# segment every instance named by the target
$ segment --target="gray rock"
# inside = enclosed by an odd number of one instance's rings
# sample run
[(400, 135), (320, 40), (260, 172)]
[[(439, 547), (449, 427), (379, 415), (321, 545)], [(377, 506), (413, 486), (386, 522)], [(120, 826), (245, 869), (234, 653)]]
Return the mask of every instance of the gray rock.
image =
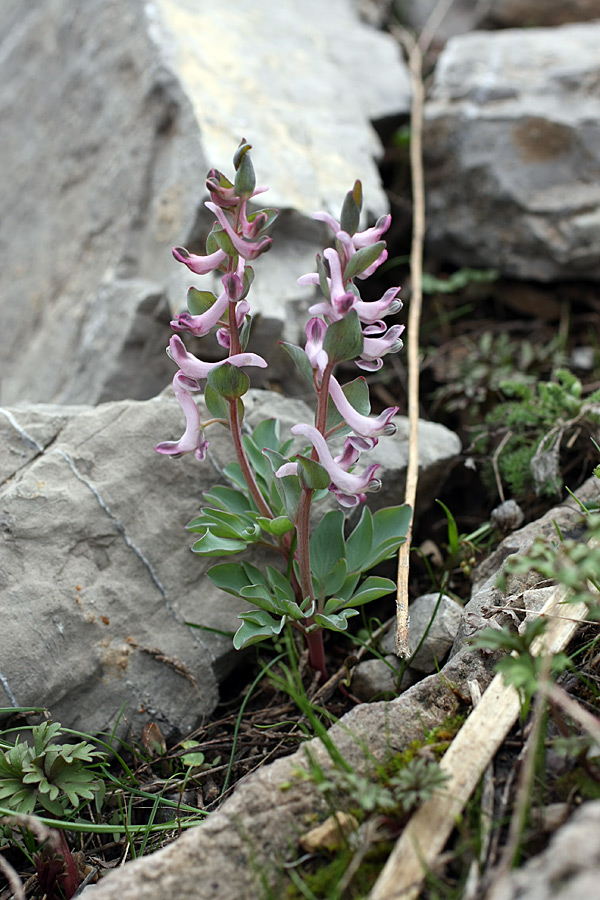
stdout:
[(485, 900), (554, 900), (579, 900), (584, 897), (592, 897), (597, 893), (600, 880), (600, 800), (586, 802), (552, 838), (546, 850), (531, 859), (520, 869), (503, 876), (487, 893)]
[(600, 22), (549, 29), (508, 30), (491, 33), (477, 32), (450, 39), (440, 57), (426, 114), (425, 141), (428, 202), (429, 242), (432, 253), (459, 266), (492, 266), (505, 275), (537, 280), (600, 278), (600, 153), (597, 135), (600, 119), (600, 97), (597, 90), (600, 66), (597, 48), (600, 42)]
[(388, 655), (383, 659), (375, 658), (362, 661), (352, 670), (351, 692), (355, 697), (366, 702), (379, 699), (381, 695), (391, 695), (395, 696), (405, 691), (421, 678), (422, 674), (408, 667), (404, 669), (400, 683), (398, 681), (401, 665), (401, 661), (395, 656)]
[[(445, 594), (440, 597), (438, 593), (430, 593), (418, 597), (410, 604), (409, 611), (410, 651), (411, 649), (410, 666), (421, 673), (429, 674), (435, 671), (443, 661), (451, 648), (460, 624), (463, 608), (456, 600)], [(393, 630), (384, 635), (381, 645), (383, 652), (394, 653), (395, 637)]]
[(479, 4), (484, 15), (479, 24), (506, 27), (558, 26), (570, 23), (599, 19), (600, 11), (597, 0), (546, 0), (542, 3), (537, 0), (485, 0)]
[[(324, 238), (324, 228), (307, 217), (312, 210), (326, 208), (338, 213), (340, 200), (358, 176), (364, 180), (366, 205), (371, 216), (388, 210), (375, 162), (381, 146), (369, 120), (408, 111), (409, 93), (407, 72), (394, 39), (360, 22), (349, 0), (273, 3), (261, 0), (250, 7), (241, 0), (222, 5), (184, 0), (88, 0), (83, 5), (59, 0), (51, 3), (0, 3), (0, 113), (2, 117), (2, 157), (7, 173), (0, 190), (3, 214), (0, 224), (0, 333), (10, 336), (0, 347), (3, 403), (50, 401), (90, 403), (127, 396), (143, 400), (153, 395), (164, 374), (164, 356), (152, 351), (163, 341), (170, 314), (182, 306), (191, 275), (171, 259), (172, 244), (200, 251), (210, 222), (202, 206), (205, 173), (213, 165), (230, 172), (232, 153), (243, 135), (255, 144), (254, 160), (260, 182), (272, 185), (268, 203), (284, 210), (274, 230), (274, 249), (265, 259), (254, 295), (255, 309), (263, 315), (253, 338), (265, 347), (277, 336), (297, 338), (293, 303), (308, 304), (307, 290), (296, 285), (297, 276), (311, 270)], [(131, 345), (148, 350), (132, 371)]]
[[(307, 769), (306, 748), (327, 773), (333, 765), (323, 745), (316, 738), (290, 756), (266, 766), (244, 779), (229, 800), (202, 825), (187, 832), (174, 843), (152, 855), (112, 872), (98, 885), (85, 889), (83, 897), (98, 900), (195, 900), (201, 883), (203, 900), (258, 900), (265, 896), (265, 881), (275, 893), (280, 885), (281, 863), (298, 857), (296, 846), (300, 835), (315, 823), (315, 816), (325, 820), (330, 811), (322, 793), (312, 781), (297, 779), (298, 768)], [(456, 712), (458, 700), (449, 683), (468, 694), (467, 681), (477, 679), (484, 690), (491, 679), (491, 664), (476, 655), (465, 652), (444, 667), (445, 680), (436, 674), (423, 680), (395, 700), (357, 706), (328, 732), (339, 750), (356, 772), (365, 772), (373, 760), (382, 761), (399, 752)], [(345, 801), (340, 796), (338, 808), (342, 809)], [(280, 789), (284, 783), (292, 784), (290, 788)]]

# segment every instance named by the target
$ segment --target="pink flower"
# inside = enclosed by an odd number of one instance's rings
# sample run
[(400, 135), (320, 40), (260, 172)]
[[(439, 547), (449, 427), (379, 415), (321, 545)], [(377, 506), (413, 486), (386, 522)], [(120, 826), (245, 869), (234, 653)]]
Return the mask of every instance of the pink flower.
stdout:
[(206, 378), (211, 369), (220, 365), (224, 362), (228, 362), (237, 367), (250, 366), (267, 367), (266, 361), (255, 353), (246, 353), (236, 354), (227, 358), (227, 360), (221, 360), (214, 362), (203, 362), (187, 351), (183, 342), (177, 334), (170, 339), (169, 345), (170, 355), (180, 368), (184, 375), (196, 380)]
[[(326, 212), (318, 212), (313, 214), (313, 218), (325, 222), (333, 231), (337, 240), (344, 246), (345, 263), (346, 265), (357, 250), (374, 244), (381, 240), (382, 235), (389, 229), (391, 222), (391, 215), (386, 215), (379, 218), (376, 225), (361, 232), (358, 232), (351, 236), (341, 228), (341, 224)], [(387, 250), (384, 249), (379, 257), (363, 272), (356, 277), (363, 279), (368, 277), (388, 258)]]
[(372, 324), (379, 320), (381, 316), (385, 316), (393, 314), (399, 311), (402, 307), (402, 301), (396, 297), (401, 289), (400, 287), (392, 287), (386, 291), (379, 301), (364, 301), (355, 299), (353, 307), (356, 311), (361, 322), (368, 324)]
[[(381, 357), (389, 353), (397, 353), (403, 345), (400, 335), (404, 330), (404, 325), (394, 325), (381, 337), (375, 338), (364, 336), (363, 349), (360, 359), (356, 361), (356, 365), (367, 371), (376, 371), (382, 367), (383, 363)], [(381, 327), (378, 323), (363, 329), (363, 335), (381, 331)]]
[(372, 476), (381, 467), (377, 464), (370, 464), (360, 476), (348, 472), (334, 460), (323, 436), (314, 426), (307, 424), (298, 424), (291, 428), (292, 434), (304, 436), (310, 441), (317, 452), (320, 463), (327, 472), (331, 479), (330, 490), (335, 493), (340, 503), (345, 506), (354, 506), (363, 501), (365, 491), (379, 491), (382, 482)]
[(228, 292), (224, 290), (209, 309), (205, 312), (199, 315), (192, 315), (186, 312), (178, 315), (175, 319), (170, 322), (171, 328), (176, 331), (186, 331), (198, 337), (202, 337), (209, 333), (227, 311), (229, 301)]
[(243, 259), (252, 260), (256, 258), (261, 254), (269, 249), (272, 243), (272, 238), (266, 236), (260, 240), (255, 242), (246, 240), (238, 235), (223, 210), (213, 202), (206, 202), (206, 207), (215, 214), (220, 224), (229, 237), (235, 249)]
[(171, 252), (176, 260), (183, 263), (193, 272), (200, 275), (209, 273), (215, 269), (226, 259), (226, 255), (224, 251), (220, 249), (209, 255), (204, 257), (189, 253), (184, 247), (174, 247)]
[(346, 422), (358, 436), (368, 438), (377, 438), (382, 435), (391, 435), (395, 433), (396, 427), (391, 421), (392, 417), (398, 412), (398, 407), (391, 407), (386, 409), (376, 418), (362, 415), (355, 410), (346, 397), (336, 378), (332, 374), (329, 384), (329, 392), (338, 411)]
[(327, 330), (327, 326), (323, 319), (315, 318), (310, 318), (306, 326), (306, 337), (305, 352), (313, 369), (318, 371), (321, 376), (328, 363), (328, 356), (322, 345), (325, 334)]
[(186, 429), (179, 441), (168, 441), (157, 444), (155, 450), (163, 455), (178, 456), (187, 452), (193, 452), (196, 459), (200, 462), (204, 461), (209, 443), (205, 440), (198, 408), (190, 392), (200, 390), (196, 381), (179, 372), (173, 377), (173, 387), (175, 396), (184, 412), (186, 420)]

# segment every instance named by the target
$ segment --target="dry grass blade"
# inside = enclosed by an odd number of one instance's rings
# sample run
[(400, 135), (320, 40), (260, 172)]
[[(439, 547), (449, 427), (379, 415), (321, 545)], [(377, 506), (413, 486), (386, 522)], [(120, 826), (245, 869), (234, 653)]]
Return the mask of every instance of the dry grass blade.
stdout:
[[(516, 720), (520, 709), (519, 695), (514, 687), (506, 685), (501, 675), (497, 675), (494, 679), (452, 743), (439, 765), (448, 777), (444, 789), (422, 805), (412, 818), (399, 839), (370, 895), (368, 900), (414, 900), (418, 897), (424, 878), (445, 846), (457, 819), (475, 788), (482, 774)], [(532, 643), (531, 652), (535, 655), (542, 653), (554, 654), (564, 649), (587, 614), (587, 606), (583, 603), (564, 605), (567, 591), (558, 586), (541, 611), (540, 615), (550, 614), (546, 631)], [(568, 618), (560, 616), (563, 610), (569, 613)]]

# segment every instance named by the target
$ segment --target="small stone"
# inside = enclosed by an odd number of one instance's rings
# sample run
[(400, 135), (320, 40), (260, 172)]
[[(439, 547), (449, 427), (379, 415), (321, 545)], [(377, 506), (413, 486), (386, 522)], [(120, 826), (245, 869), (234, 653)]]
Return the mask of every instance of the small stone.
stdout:
[(395, 656), (387, 656), (385, 660), (377, 658), (370, 659), (360, 662), (353, 670), (351, 686), (352, 694), (365, 702), (369, 702), (383, 695), (390, 695), (397, 696), (415, 683), (422, 676), (413, 669), (406, 666), (399, 686), (398, 684), (401, 665), (401, 661)]
[(493, 525), (502, 533), (506, 534), (517, 529), (523, 524), (524, 518), (524, 514), (517, 502), (513, 499), (509, 499), (498, 506), (491, 512), (490, 518)]
[(358, 821), (352, 814), (338, 811), (300, 837), (299, 844), (305, 852), (312, 853), (324, 850), (331, 852), (341, 849), (347, 835), (358, 829), (359, 825)]
[[(438, 592), (419, 596), (409, 607), (410, 622), (409, 627), (411, 655), (419, 648), (415, 655), (410, 657), (410, 666), (421, 673), (430, 674), (441, 664), (451, 647), (459, 627), (463, 607), (450, 596), (443, 594), (440, 599)], [(394, 652), (395, 633), (391, 631), (384, 636), (381, 644), (383, 652)]]

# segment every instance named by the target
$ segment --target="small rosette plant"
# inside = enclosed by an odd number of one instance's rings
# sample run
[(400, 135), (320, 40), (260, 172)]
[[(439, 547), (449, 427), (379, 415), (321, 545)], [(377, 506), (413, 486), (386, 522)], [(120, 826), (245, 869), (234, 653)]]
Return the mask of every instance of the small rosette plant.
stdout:
[[(301, 276), (298, 284), (319, 286), (323, 298), (310, 307), (304, 348), (284, 342), (283, 347), (314, 390), (317, 403), (314, 420), (291, 427), (291, 437), (282, 437), (276, 420), (263, 421), (250, 433), (243, 433), (244, 397), (250, 386), (247, 367), (267, 367), (265, 359), (247, 350), (251, 319), (248, 295), (255, 275), (249, 264), (269, 249), (272, 241), (265, 233), (278, 214), (273, 208), (249, 212), (247, 203), (267, 188), (257, 188), (247, 142), (243, 140), (234, 155), (234, 183), (213, 169), (206, 182), (211, 199), (205, 205), (216, 216), (203, 257), (175, 247), (174, 256), (195, 274), (219, 273), (222, 289), (219, 294), (189, 288), (188, 311), (175, 317), (168, 353), (179, 368), (173, 379), (174, 393), (185, 414), (186, 428), (180, 440), (158, 443), (156, 451), (173, 457), (190, 451), (202, 462), (207, 450), (206, 429), (219, 423), (230, 430), (237, 461), (224, 468), (229, 485), (218, 485), (204, 493), (206, 504), (187, 528), (199, 536), (192, 549), (201, 556), (233, 557), (254, 544), (271, 548), (281, 560), (281, 566), (267, 566), (263, 571), (247, 561), (223, 562), (208, 569), (208, 576), (217, 587), (250, 603), (250, 609), (239, 614), (242, 623), (233, 640), (238, 649), (281, 633), (287, 622), (305, 636), (311, 665), (326, 677), (322, 630), (344, 631), (360, 605), (395, 591), (392, 580), (364, 573), (394, 554), (405, 539), (411, 513), (407, 506), (385, 508), (373, 514), (365, 506), (356, 526), (346, 535), (344, 510), (364, 504), (367, 493), (381, 489), (377, 463), (362, 464), (361, 456), (374, 448), (380, 437), (394, 434), (396, 406), (371, 417), (368, 386), (362, 375), (342, 386), (334, 373), (338, 364), (354, 361), (361, 370), (376, 371), (383, 365), (383, 357), (402, 348), (402, 325), (387, 326), (384, 319), (400, 310), (399, 287), (388, 290), (378, 301), (363, 301), (356, 283), (372, 274), (388, 257), (382, 235), (390, 227), (390, 216), (382, 216), (374, 227), (358, 232), (362, 200), (360, 181), (346, 196), (339, 222), (327, 213), (314, 213), (333, 230), (335, 245), (316, 258), (316, 272)], [(212, 331), (228, 355), (221, 362), (204, 362), (187, 351), (180, 333), (205, 336)], [(341, 508), (328, 511), (311, 534), (311, 506), (331, 494)], [(203, 389), (208, 418), (203, 422), (195, 397)]]

